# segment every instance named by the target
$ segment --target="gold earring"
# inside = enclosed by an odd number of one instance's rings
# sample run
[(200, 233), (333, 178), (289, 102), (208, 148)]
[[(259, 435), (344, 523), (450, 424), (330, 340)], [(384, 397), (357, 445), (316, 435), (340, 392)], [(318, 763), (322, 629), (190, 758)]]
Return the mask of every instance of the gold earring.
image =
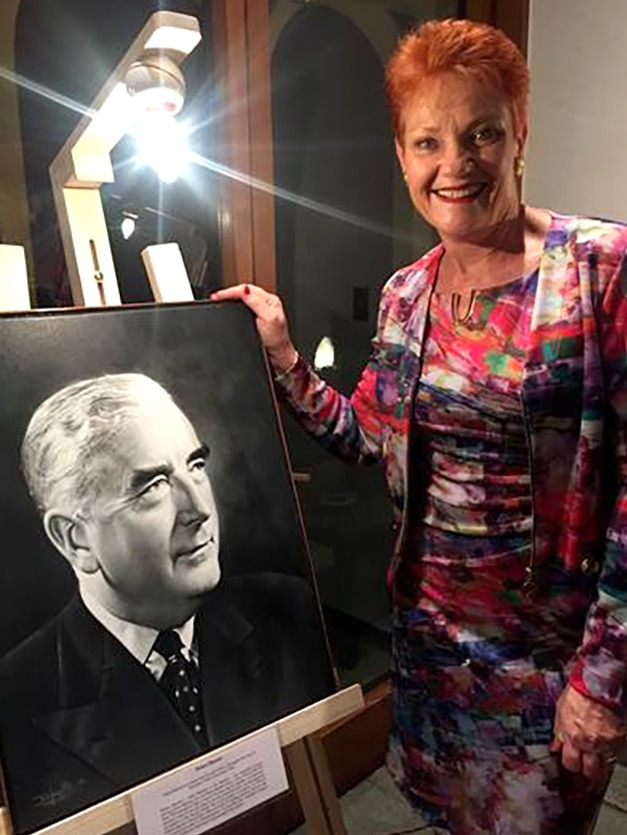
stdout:
[(523, 175), (525, 167), (525, 161), (523, 157), (516, 157), (514, 165), (514, 170), (515, 176), (519, 178)]

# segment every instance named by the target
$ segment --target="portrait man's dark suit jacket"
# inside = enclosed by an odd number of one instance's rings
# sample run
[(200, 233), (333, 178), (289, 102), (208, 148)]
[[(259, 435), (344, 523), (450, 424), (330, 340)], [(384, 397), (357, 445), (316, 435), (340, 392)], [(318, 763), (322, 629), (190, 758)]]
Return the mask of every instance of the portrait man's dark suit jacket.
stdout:
[[(77, 595), (61, 613), (0, 661), (0, 745), (15, 832), (31, 832), (198, 755), (202, 750), (150, 673), (91, 615)], [(206, 597), (196, 619), (195, 633), (200, 662), (204, 710), (211, 748), (328, 695), (333, 689), (332, 676), (310, 588), (300, 578), (275, 574), (259, 574), (224, 582)]]

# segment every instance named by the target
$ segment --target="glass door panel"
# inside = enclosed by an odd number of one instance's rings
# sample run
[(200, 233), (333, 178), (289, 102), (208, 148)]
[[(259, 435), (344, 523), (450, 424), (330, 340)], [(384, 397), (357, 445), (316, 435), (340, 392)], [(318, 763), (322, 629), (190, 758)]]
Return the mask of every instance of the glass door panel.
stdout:
[[(199, 19), (203, 39), (182, 66), (188, 93), (179, 121), (190, 131), (189, 144), (199, 157), (215, 157), (214, 123), (206, 116), (216, 110), (211, 66), (212, 2), (191, 0), (110, 0), (105, 5), (97, 0), (64, 0), (62, 11), (57, 0), (14, 0), (15, 19), (1, 35), (13, 44), (13, 65), (5, 68), (9, 75), (14, 108), (7, 112), (7, 124), (13, 117), (12, 132), (17, 139), (17, 160), (23, 160), (24, 174), (20, 197), (29, 228), (23, 231), (31, 239), (33, 283), (38, 307), (72, 304), (48, 168), (95, 96), (152, 13), (164, 10), (194, 15)], [(112, 157), (116, 182), (102, 189), (103, 204), (123, 302), (151, 301), (152, 297), (141, 258), (141, 250), (149, 244), (177, 241), (198, 298), (221, 284), (221, 274), (215, 178), (205, 167), (194, 165), (173, 184), (162, 184), (154, 170), (138, 162), (135, 143), (126, 137), (115, 147)], [(124, 218), (135, 220), (133, 234), (121, 228)], [(17, 199), (17, 188), (10, 198)]]
[[(277, 288), (287, 308), (294, 339), (303, 356), (321, 366), (321, 375), (344, 393), (350, 393), (366, 360), (376, 322), (378, 295), (383, 284), (396, 268), (413, 260), (435, 243), (434, 233), (414, 214), (397, 166), (383, 89), (383, 65), (402, 33), (426, 18), (457, 16), (459, 3), (410, 0), (333, 0), (304, 3), (293, 0), (272, 0), (270, 6), (272, 100), (275, 180), (281, 195), (275, 199)], [(343, 681), (369, 683), (386, 673), (389, 619), (384, 577), (393, 542), (390, 511), (380, 468), (349, 468), (317, 446), (286, 416), (285, 420), (294, 470), (300, 473), (299, 493), (333, 648)]]

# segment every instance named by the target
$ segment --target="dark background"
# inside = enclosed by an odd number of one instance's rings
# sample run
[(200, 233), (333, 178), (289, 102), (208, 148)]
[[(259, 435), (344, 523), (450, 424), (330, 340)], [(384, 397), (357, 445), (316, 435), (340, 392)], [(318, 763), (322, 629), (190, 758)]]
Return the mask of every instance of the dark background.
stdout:
[(312, 576), (264, 357), (251, 314), (240, 303), (196, 304), (185, 305), (141, 306), (93, 311), (43, 312), (2, 317), (0, 332), (0, 506), (1, 534), (0, 559), (0, 656), (62, 608), (77, 584), (67, 563), (48, 541), (19, 468), (19, 449), (30, 416), (43, 399), (72, 381), (105, 373), (142, 372), (161, 383), (191, 420), (200, 439), (210, 446), (209, 472), (220, 516), (220, 559), (224, 575), (271, 569), (308, 577)]

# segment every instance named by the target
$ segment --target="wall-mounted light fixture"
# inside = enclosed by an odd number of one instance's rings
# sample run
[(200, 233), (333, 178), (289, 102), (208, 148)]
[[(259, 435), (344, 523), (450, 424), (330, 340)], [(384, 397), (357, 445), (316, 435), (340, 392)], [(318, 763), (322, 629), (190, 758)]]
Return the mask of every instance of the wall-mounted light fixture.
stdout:
[(138, 217), (136, 214), (124, 211), (120, 225), (120, 231), (123, 239), (128, 240), (132, 237), (136, 230)]
[(125, 78), (125, 83), (132, 101), (133, 111), (133, 123), (128, 129), (136, 142), (140, 160), (154, 168), (163, 182), (172, 183), (184, 172), (190, 158), (186, 132), (175, 118), (183, 107), (186, 86), (183, 74), (174, 60), (165, 52), (148, 51), (130, 66)]
[(186, 87), (184, 77), (176, 62), (165, 52), (146, 51), (140, 58), (131, 64), (124, 79), (126, 87), (136, 109), (148, 113), (167, 113), (175, 117), (183, 107)]
[(320, 371), (326, 369), (330, 369), (335, 367), (335, 348), (333, 342), (329, 336), (323, 336), (317, 346), (314, 358), (314, 368)]
[[(181, 158), (172, 148), (173, 137), (181, 138), (174, 117), (184, 102), (185, 85), (179, 66), (201, 39), (198, 21), (193, 17), (179, 13), (163, 11), (152, 15), (91, 104), (88, 115), (83, 117), (51, 165), (50, 173), (74, 304), (94, 306), (120, 303), (119, 291), (100, 193), (100, 185), (114, 181), (110, 152), (126, 133), (136, 131), (140, 136), (148, 118), (159, 120), (159, 130), (151, 129), (152, 139), (158, 139), (162, 149), (151, 161), (158, 171), (160, 164), (165, 177), (173, 178), (173, 170), (164, 168), (166, 156)], [(163, 137), (168, 137), (167, 152), (163, 150)]]

